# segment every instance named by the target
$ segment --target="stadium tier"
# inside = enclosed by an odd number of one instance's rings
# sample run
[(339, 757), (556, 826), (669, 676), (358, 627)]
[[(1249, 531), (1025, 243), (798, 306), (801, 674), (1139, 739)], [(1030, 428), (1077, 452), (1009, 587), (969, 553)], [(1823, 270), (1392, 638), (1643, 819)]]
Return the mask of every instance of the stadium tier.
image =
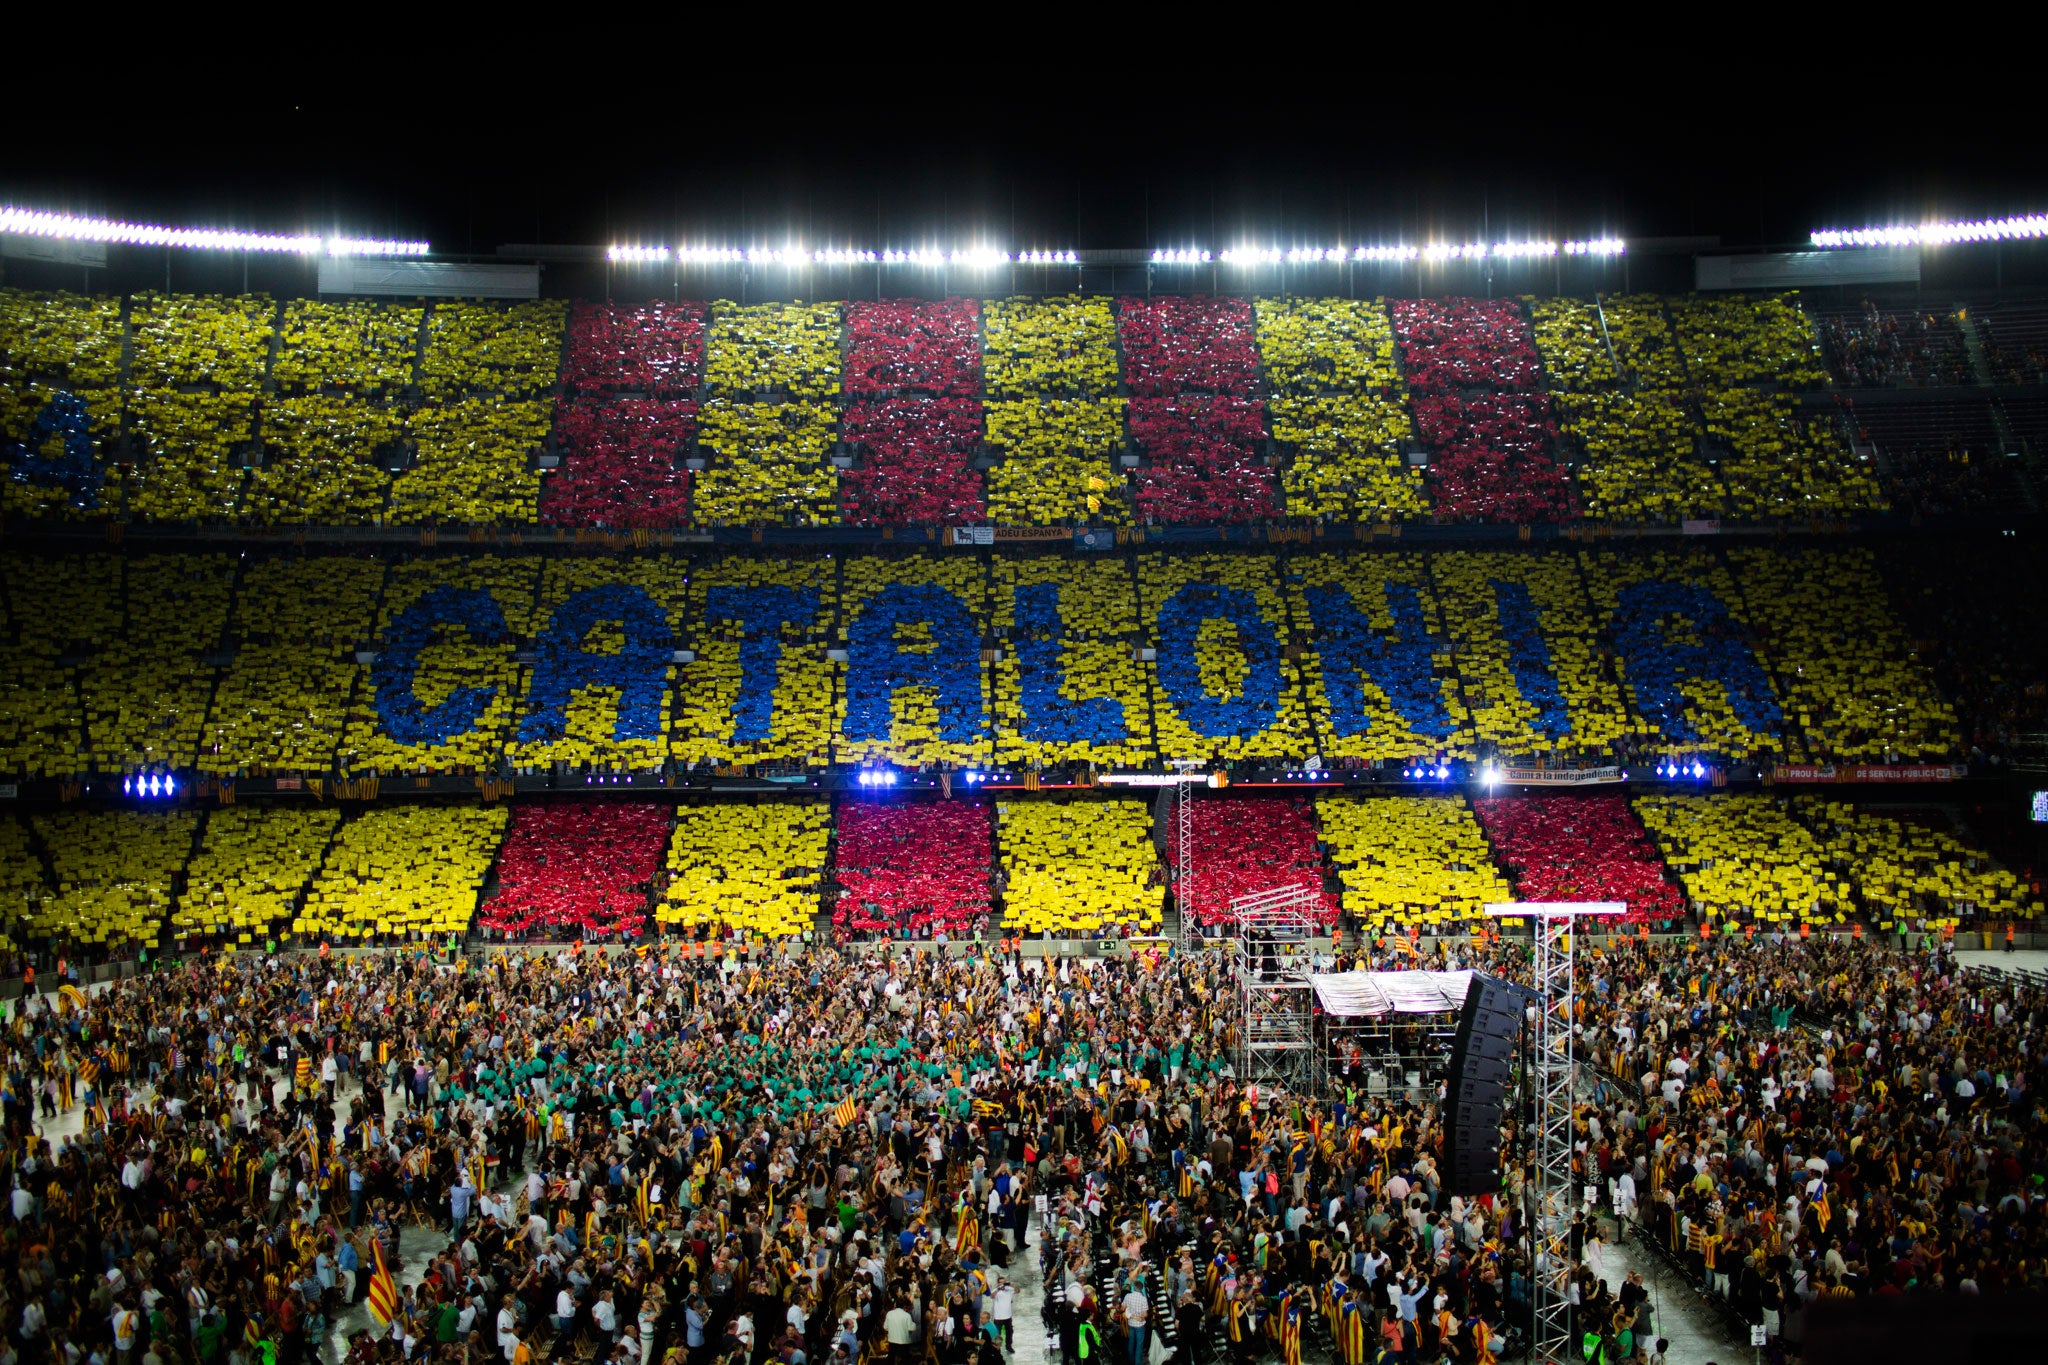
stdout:
[(1947, 692), (1923, 659), (1930, 628), (1903, 623), (1872, 548), (1822, 543), (1819, 547), (1247, 553), (1110, 552), (1088, 558), (962, 553), (757, 557), (660, 553), (365, 556), (0, 555), (10, 641), (0, 686), (0, 780), (113, 780), (156, 773), (219, 778), (509, 777), (553, 770), (630, 774), (738, 763), (958, 768), (1145, 765), (1158, 760), (1289, 766), (1313, 759), (1399, 766), (1404, 760), (1608, 763), (1654, 753), (1731, 764), (1961, 762), (1989, 698)]
[[(1996, 510), (2015, 472), (1984, 467), (2023, 426), (1954, 391), (1981, 382), (2035, 382), (2024, 307), (1989, 313), (1985, 360), (1974, 362), (1958, 315), (1805, 309), (1797, 295), (1385, 300), (1087, 296), (789, 303), (315, 302), (264, 297), (143, 294), (124, 299), (0, 290), (0, 510), (11, 518), (213, 528), (471, 526), (621, 531), (834, 528), (1239, 526), (1310, 522), (1670, 525), (1689, 518), (1781, 524), (1876, 514)], [(1894, 390), (1848, 408), (1822, 388)], [(1937, 388), (1950, 397), (1900, 405), (1900, 386)]]

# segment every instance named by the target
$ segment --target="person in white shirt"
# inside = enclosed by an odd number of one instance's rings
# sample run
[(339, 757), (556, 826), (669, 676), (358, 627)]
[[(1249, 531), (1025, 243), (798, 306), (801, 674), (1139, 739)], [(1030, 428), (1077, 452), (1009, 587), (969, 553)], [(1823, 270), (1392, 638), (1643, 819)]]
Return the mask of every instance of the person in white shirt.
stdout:
[(597, 1330), (605, 1336), (607, 1345), (617, 1337), (617, 1320), (616, 1309), (613, 1299), (613, 1291), (607, 1288), (601, 1291), (597, 1302), (593, 1304), (591, 1312), (593, 1323)]
[(1131, 1365), (1146, 1365), (1147, 1321), (1149, 1313), (1149, 1303), (1141, 1288), (1141, 1281), (1133, 1279), (1122, 1301), (1122, 1309), (1126, 1323)]
[(517, 1320), (513, 1297), (508, 1294), (501, 1301), (501, 1306), (496, 1319), (496, 1329), (497, 1341), (506, 1360), (511, 1362), (518, 1347)]
[(992, 1296), (992, 1319), (1003, 1340), (1003, 1347), (1006, 1352), (1014, 1352), (1013, 1324), (1015, 1288), (1006, 1277), (998, 1276), (996, 1288)]
[[(884, 1328), (892, 1353), (913, 1343), (916, 1322), (900, 1301), (885, 1315)], [(39, 1313), (40, 1305), (30, 1305)], [(24, 1320), (26, 1324), (27, 1313), (25, 1309)]]

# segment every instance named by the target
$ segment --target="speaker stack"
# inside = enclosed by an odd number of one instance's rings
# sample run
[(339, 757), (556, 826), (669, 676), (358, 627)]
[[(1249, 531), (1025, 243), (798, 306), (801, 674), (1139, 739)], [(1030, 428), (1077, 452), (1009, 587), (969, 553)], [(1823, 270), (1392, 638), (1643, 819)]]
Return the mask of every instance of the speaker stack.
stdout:
[(1444, 1191), (1467, 1196), (1498, 1192), (1501, 1185), (1500, 1126), (1512, 1079), (1514, 1055), (1524, 1021), (1527, 992), (1508, 983), (1476, 973), (1472, 976), (1455, 1038), (1449, 1075), (1445, 1139), (1447, 1168)]

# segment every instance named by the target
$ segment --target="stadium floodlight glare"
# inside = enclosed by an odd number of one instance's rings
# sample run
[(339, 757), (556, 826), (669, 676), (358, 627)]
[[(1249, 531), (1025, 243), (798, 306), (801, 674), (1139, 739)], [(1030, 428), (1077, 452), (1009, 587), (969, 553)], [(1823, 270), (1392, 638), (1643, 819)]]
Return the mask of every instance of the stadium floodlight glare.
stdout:
[(1360, 247), (1354, 249), (1351, 258), (1355, 261), (1365, 261), (1374, 262), (1415, 260), (1419, 254), (1418, 248), (1405, 245), (1388, 246)]
[(1625, 243), (1621, 238), (1603, 237), (1581, 241), (1566, 241), (1562, 246), (1563, 254), (1574, 256), (1591, 255), (1596, 256), (1617, 256), (1625, 253)]
[(1955, 221), (1933, 221), (1914, 226), (1876, 227), (1852, 230), (1817, 230), (1810, 234), (1811, 245), (1818, 248), (1923, 246), (2038, 239), (2048, 235), (2048, 215), (2033, 214), (1989, 220)]
[(677, 261), (684, 264), (707, 265), (732, 264), (742, 263), (746, 258), (746, 253), (733, 248), (715, 247), (685, 247), (676, 249), (675, 254)]
[(1527, 241), (1498, 243), (1490, 249), (1489, 256), (1504, 259), (1525, 259), (1554, 257), (1558, 252), (1558, 243), (1548, 240)]
[(631, 246), (615, 245), (608, 248), (607, 260), (614, 263), (635, 264), (646, 264), (667, 263), (671, 258), (671, 252), (664, 246)]
[(423, 256), (429, 254), (428, 242), (298, 234), (267, 234), (218, 229), (177, 228), (30, 210), (11, 206), (0, 206), (0, 232), (48, 239), (205, 250), (221, 250), (314, 256)]
[(1018, 253), (1015, 259), (1018, 264), (1041, 266), (1071, 266), (1079, 264), (1078, 253), (1069, 251), (1030, 251)]
[(1151, 253), (1151, 263), (1157, 265), (1195, 265), (1211, 263), (1213, 256), (1209, 251), (1200, 249), (1157, 249)]

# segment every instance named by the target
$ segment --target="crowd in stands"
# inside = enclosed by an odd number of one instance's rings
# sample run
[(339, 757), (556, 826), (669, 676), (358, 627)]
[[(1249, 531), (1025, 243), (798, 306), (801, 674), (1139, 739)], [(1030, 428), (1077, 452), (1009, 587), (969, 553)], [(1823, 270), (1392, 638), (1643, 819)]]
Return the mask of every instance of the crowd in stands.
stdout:
[(1165, 887), (1149, 809), (1144, 802), (1116, 800), (1084, 803), (1049, 801), (1000, 801), (997, 806), (997, 888), (1003, 900), (1005, 928), (1030, 935), (1076, 931), (1092, 936), (1107, 932), (1157, 933), (1162, 924)]
[(1008, 632), (1011, 646), (1000, 653), (995, 663), (995, 762), (1042, 769), (1068, 763), (1090, 762), (1107, 767), (1137, 767), (1151, 763), (1157, 754), (1147, 719), (1151, 708), (1146, 672), (1130, 645), (1140, 632), (1137, 604), (1126, 565), (1113, 560), (1048, 557), (998, 560), (993, 566), (992, 625), (997, 633)]
[(496, 888), (478, 907), (476, 926), (508, 935), (534, 934), (555, 938), (634, 936), (644, 927), (651, 888), (660, 869), (669, 832), (669, 811), (648, 803), (547, 801), (516, 806), (495, 861)]
[(839, 898), (830, 915), (833, 927), (859, 935), (934, 937), (942, 933), (962, 937), (989, 932), (994, 918), (991, 900), (992, 810), (988, 805), (944, 802), (933, 804), (845, 804), (837, 811), (833, 871)]
[[(1133, 554), (1095, 558), (919, 556), (426, 555), (389, 561), (359, 555), (97, 555), (0, 558), (12, 651), (0, 659), (0, 780), (197, 770), (219, 776), (513, 775), (547, 769), (657, 773), (666, 765), (885, 763), (914, 767), (1332, 759), (1378, 764), (1500, 758), (1616, 762), (1646, 752), (1736, 762), (1937, 762), (2011, 751), (2041, 699), (2020, 610), (1979, 621), (1961, 600), (1907, 625), (1893, 603), (1927, 597), (1874, 549), (1691, 545), (1687, 550)], [(2013, 669), (1972, 670), (1971, 654), (2011, 659)], [(2010, 718), (1981, 717), (1989, 689)]]
[(1667, 876), (1657, 850), (1625, 799), (1617, 796), (1530, 796), (1483, 797), (1472, 804), (1500, 867), (1512, 882), (1516, 900), (1528, 901), (1621, 901), (1628, 905), (1620, 923), (1657, 924), (1684, 916), (1685, 896)]
[(1398, 797), (1379, 799), (1333, 796), (1316, 801), (1317, 823), (1341, 887), (1341, 908), (1355, 925), (1368, 932), (1380, 932), (1390, 925), (1422, 925), (1431, 932), (1451, 932), (1483, 917), (1485, 904), (1512, 900), (1509, 883), (1492, 862), (1484, 832), (1464, 797)]
[(728, 927), (748, 936), (785, 937), (810, 930), (818, 913), (829, 838), (829, 809), (824, 802), (811, 800), (765, 800), (753, 805), (701, 804), (679, 808), (669, 843), (654, 917), (659, 925), (691, 930), (701, 927)]
[[(1953, 318), (1806, 313), (1796, 295), (1403, 300), (1081, 297), (732, 304), (275, 302), (262, 296), (142, 295), (120, 302), (0, 291), (0, 418), (6, 510), (16, 515), (132, 517), (160, 522), (273, 524), (456, 523), (620, 529), (778, 525), (934, 526), (982, 518), (1002, 524), (1224, 524), (1284, 519), (1670, 522), (1677, 519), (1812, 520), (1887, 509), (1888, 499), (1827, 423), (1810, 422), (1791, 395), (1826, 382), (1825, 357), (1846, 386), (1963, 382), (1969, 362)], [(1982, 506), (1997, 495), (1954, 461), (1898, 472), (1902, 506), (1921, 513)]]
[(1300, 799), (1272, 800), (1226, 797), (1195, 802), (1190, 809), (1193, 886), (1175, 888), (1177, 899), (1201, 926), (1227, 926), (1233, 923), (1232, 902), (1238, 898), (1288, 887), (1302, 887), (1314, 893), (1314, 919), (1325, 927), (1335, 926), (1339, 911), (1337, 899), (1325, 889), (1318, 835), (1309, 803)]

